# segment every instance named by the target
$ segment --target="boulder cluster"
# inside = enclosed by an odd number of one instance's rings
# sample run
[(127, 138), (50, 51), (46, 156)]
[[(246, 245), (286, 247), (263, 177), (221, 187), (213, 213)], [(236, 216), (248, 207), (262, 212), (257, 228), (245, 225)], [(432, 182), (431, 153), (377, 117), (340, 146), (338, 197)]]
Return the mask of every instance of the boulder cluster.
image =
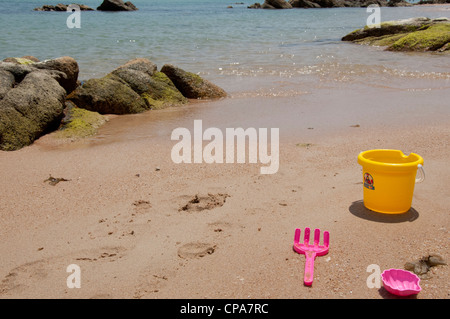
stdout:
[[(59, 3), (61, 4), (53, 5), (43, 5), (42, 7), (38, 7), (33, 10), (35, 11), (62, 11), (66, 12), (69, 6), (70, 5), (63, 4)], [(76, 4), (80, 9), (82, 11), (93, 11), (94, 9), (86, 5), (80, 4)]]
[(348, 7), (366, 7), (370, 5), (375, 4), (381, 7), (385, 7), (389, 6), (393, 7), (400, 6), (411, 6), (414, 5), (404, 0), (288, 0), (290, 1), (282, 0), (266, 0), (263, 4), (258, 3), (248, 6), (248, 8), (260, 9), (280, 9), (303, 8), (325, 8)]
[(0, 62), (0, 150), (17, 150), (32, 143), (42, 135), (65, 127), (70, 121), (72, 115), (89, 113), (89, 118), (94, 118), (92, 112), (99, 114), (127, 114), (185, 104), (191, 99), (211, 99), (225, 97), (226, 93), (223, 89), (197, 75), (170, 64), (166, 64), (158, 71), (157, 66), (147, 59), (139, 58), (127, 62), (101, 78), (88, 80), (82, 83), (78, 80), (79, 69), (77, 61), (70, 57), (63, 57), (42, 61), (29, 56), (18, 58), (8, 58)]
[[(101, 5), (96, 9), (99, 11), (135, 11), (139, 9), (130, 1), (125, 2), (121, 0), (104, 0)], [(67, 11), (69, 5), (64, 4), (60, 4), (54, 5), (43, 5), (42, 7), (38, 7), (33, 10), (37, 11)], [(94, 11), (94, 9), (86, 5), (81, 4), (77, 4), (81, 11)]]

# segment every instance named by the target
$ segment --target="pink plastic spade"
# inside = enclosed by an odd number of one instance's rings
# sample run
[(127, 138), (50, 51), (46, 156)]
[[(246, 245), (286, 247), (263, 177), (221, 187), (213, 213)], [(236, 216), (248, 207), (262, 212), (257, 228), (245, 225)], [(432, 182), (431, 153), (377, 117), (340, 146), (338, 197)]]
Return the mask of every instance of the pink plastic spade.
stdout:
[(303, 243), (300, 243), (300, 238), (301, 230), (296, 228), (295, 232), (294, 243), (293, 249), (298, 253), (306, 255), (305, 271), (304, 276), (304, 285), (311, 286), (313, 281), (314, 265), (314, 261), (316, 256), (321, 256), (327, 254), (329, 249), (329, 232), (327, 231), (324, 232), (324, 238), (323, 245), (319, 245), (320, 235), (320, 229), (315, 229), (314, 234), (314, 244), (309, 244), (310, 234), (310, 228), (305, 228), (304, 241)]

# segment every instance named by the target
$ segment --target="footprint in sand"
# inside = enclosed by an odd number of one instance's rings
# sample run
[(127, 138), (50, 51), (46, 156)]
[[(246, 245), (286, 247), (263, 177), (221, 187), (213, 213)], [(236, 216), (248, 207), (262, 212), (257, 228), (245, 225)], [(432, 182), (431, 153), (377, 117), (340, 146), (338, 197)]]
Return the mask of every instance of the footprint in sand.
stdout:
[(120, 239), (126, 236), (131, 236), (135, 235), (135, 227), (146, 224), (151, 221), (146, 214), (152, 207), (151, 203), (146, 200), (137, 200), (132, 203), (130, 211), (120, 212), (111, 217), (105, 217), (98, 220), (98, 225), (88, 233), (90, 239), (96, 239), (97, 237), (114, 236)]
[(215, 194), (208, 193), (207, 196), (196, 195), (192, 198), (184, 205), (178, 210), (181, 211), (193, 212), (197, 211), (210, 210), (219, 207), (223, 206), (225, 202), (227, 197), (230, 197), (230, 195), (221, 193)]
[(180, 258), (187, 259), (192, 258), (203, 257), (207, 255), (210, 255), (214, 253), (216, 248), (216, 245), (212, 245), (207, 243), (193, 242), (189, 243), (182, 246), (178, 249), (178, 255)]
[(73, 263), (78, 264), (81, 268), (86, 267), (90, 268), (86, 262), (95, 262), (99, 263), (104, 262), (112, 262), (121, 258), (124, 254), (124, 248), (120, 247), (105, 247), (100, 249), (84, 250), (65, 255), (47, 258), (42, 259), (20, 265), (10, 270), (6, 276), (0, 282), (0, 296), (6, 296), (16, 298), (23, 298), (32, 297), (36, 295), (46, 298), (49, 293), (63, 293), (66, 286), (67, 272), (65, 272), (66, 267)]
[(133, 205), (135, 208), (135, 212), (138, 213), (143, 213), (145, 212), (152, 207), (152, 206), (149, 201), (143, 200), (136, 200), (133, 204)]

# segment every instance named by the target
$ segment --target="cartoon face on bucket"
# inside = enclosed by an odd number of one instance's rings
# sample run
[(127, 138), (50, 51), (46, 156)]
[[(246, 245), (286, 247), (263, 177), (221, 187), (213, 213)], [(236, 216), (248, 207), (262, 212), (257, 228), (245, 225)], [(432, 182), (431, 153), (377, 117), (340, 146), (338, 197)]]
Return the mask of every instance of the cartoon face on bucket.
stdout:
[(375, 189), (374, 185), (374, 181), (372, 176), (368, 173), (365, 173), (364, 176), (364, 187), (369, 188), (367, 189), (373, 190)]

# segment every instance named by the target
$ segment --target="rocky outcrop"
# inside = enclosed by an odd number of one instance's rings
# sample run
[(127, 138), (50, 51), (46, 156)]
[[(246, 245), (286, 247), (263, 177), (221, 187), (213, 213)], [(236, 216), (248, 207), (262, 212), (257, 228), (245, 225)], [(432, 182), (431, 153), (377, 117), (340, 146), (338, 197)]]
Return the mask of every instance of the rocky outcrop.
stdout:
[(314, 2), (306, 0), (291, 0), (290, 3), (292, 7), (297, 8), (319, 8), (322, 7), (318, 4)]
[[(33, 10), (36, 11), (51, 11), (49, 12), (58, 11), (67, 11), (67, 9), (69, 5), (63, 4), (58, 4), (56, 5), (43, 5), (42, 7), (38, 7)], [(80, 4), (76, 4), (80, 9), (80, 11), (93, 11), (94, 9), (86, 5)]]
[(27, 56), (19, 58), (8, 58), (0, 63), (0, 150), (16, 150), (28, 145), (42, 135), (60, 128), (58, 136), (73, 138), (91, 135), (107, 119), (100, 114), (123, 114), (138, 113), (152, 109), (159, 109), (171, 106), (181, 105), (188, 102), (189, 98), (196, 99), (226, 97), (225, 91), (199, 76), (167, 64), (159, 72), (156, 65), (147, 59), (140, 58), (129, 61), (100, 79), (90, 79), (79, 85), (78, 76), (79, 70), (77, 62), (71, 56), (41, 61), (34, 57)]
[(206, 99), (226, 97), (226, 93), (223, 89), (193, 73), (185, 71), (177, 67), (170, 64), (166, 64), (161, 68), (161, 72), (165, 74), (174, 84), (179, 91), (186, 97), (192, 99)]
[(414, 5), (404, 0), (390, 0), (388, 4), (389, 7), (407, 7), (412, 6)]
[[(247, 7), (250, 8), (274, 9), (295, 8), (326, 8), (349, 7), (366, 7), (370, 5), (375, 4), (381, 7), (392, 6), (410, 6), (413, 5), (403, 0), (290, 0), (286, 2), (283, 0), (277, 1), (277, 5), (273, 5), (272, 1), (266, 0), (263, 4), (257, 3)], [(284, 4), (287, 3), (287, 6)]]
[(61, 76), (61, 72), (50, 70), (42, 70), (26, 65), (15, 64), (10, 62), (1, 62), (0, 65), (0, 138), (0, 150), (16, 150), (32, 143), (37, 138), (48, 132), (57, 128), (63, 115), (64, 101), (66, 90), (58, 83), (57, 79)]
[(124, 2), (121, 0), (104, 0), (102, 4), (98, 7), (97, 6), (97, 10), (102, 11), (134, 11), (139, 9), (132, 3), (130, 1)]
[(248, 8), (253, 8), (260, 9), (258, 8), (267, 9), (291, 9), (292, 7), (292, 5), (288, 2), (285, 0), (265, 0), (265, 2), (261, 5), (260, 3), (256, 3), (252, 5), (248, 6)]
[(285, 0), (265, 0), (264, 4), (265, 6), (266, 4), (267, 8), (276, 9), (291, 9), (292, 7), (290, 3)]
[(104, 77), (99, 79), (92, 79), (88, 80), (69, 95), (67, 99), (73, 102), (79, 107), (104, 114), (121, 114), (138, 113), (152, 109), (160, 109), (165, 107), (183, 104), (188, 101), (165, 74), (157, 71), (157, 66), (147, 59), (139, 58), (130, 61), (119, 67)]
[[(71, 92), (77, 85), (77, 81), (79, 70), (78, 64), (74, 58), (66, 56), (54, 59), (49, 59), (41, 62), (36, 57), (30, 56), (24, 56), (20, 58), (14, 57), (5, 58), (2, 62), (11, 62), (9, 66), (3, 64), (3, 68), (8, 68), (13, 73), (17, 75), (26, 70), (28, 73), (35, 69), (48, 70), (52, 72), (55, 78), (63, 88), (65, 88), (67, 93)], [(29, 68), (19, 67), (14, 65), (30, 66)]]
[(366, 27), (353, 31), (342, 38), (343, 41), (351, 41), (355, 43), (379, 46), (385, 46), (386, 50), (395, 51), (432, 51), (450, 53), (450, 20), (446, 18), (431, 19), (427, 18), (412, 18), (402, 20), (383, 22), (379, 28), (375, 27)]
[(416, 5), (429, 4), (441, 4), (450, 3), (450, 0), (421, 0), (417, 3), (415, 3)]

